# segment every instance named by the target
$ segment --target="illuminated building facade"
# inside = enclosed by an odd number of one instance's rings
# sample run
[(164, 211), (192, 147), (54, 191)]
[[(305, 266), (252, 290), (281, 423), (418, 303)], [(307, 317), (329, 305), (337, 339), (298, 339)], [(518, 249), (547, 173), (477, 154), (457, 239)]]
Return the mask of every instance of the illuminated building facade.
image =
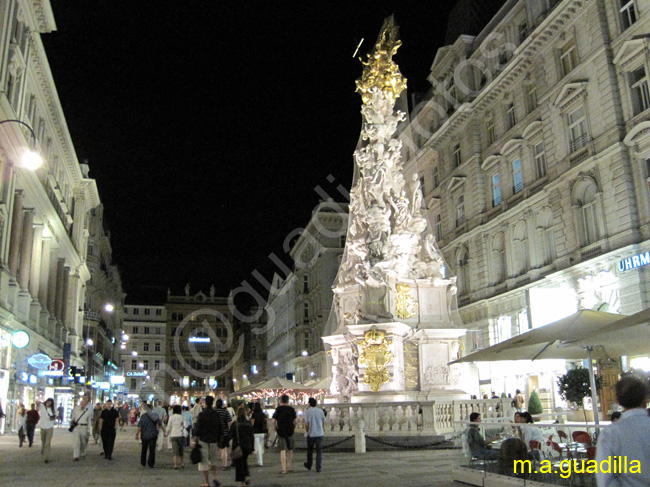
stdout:
[[(410, 123), (402, 127), (407, 174), (420, 176), (426, 208), (440, 248), (458, 277), (459, 313), (469, 332), (464, 341), (465, 353), (494, 344), (530, 329), (549, 323), (582, 308), (630, 314), (649, 306), (650, 267), (644, 266), (650, 246), (650, 103), (648, 36), (650, 32), (650, 2), (643, 0), (598, 1), (594, 0), (509, 0), (476, 36), (462, 35), (436, 53), (429, 78), (433, 88), (411, 111)], [(481, 371), (485, 391), (514, 392), (515, 387), (540, 390), (547, 407), (554, 406), (555, 372), (519, 371), (517, 375), (496, 368)]]

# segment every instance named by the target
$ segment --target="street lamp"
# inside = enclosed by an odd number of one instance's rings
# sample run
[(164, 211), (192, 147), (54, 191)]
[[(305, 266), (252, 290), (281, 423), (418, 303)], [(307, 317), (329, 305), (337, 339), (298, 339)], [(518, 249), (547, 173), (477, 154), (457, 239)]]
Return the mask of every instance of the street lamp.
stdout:
[(22, 163), (23, 167), (31, 171), (38, 169), (42, 165), (43, 161), (41, 157), (35, 150), (36, 137), (34, 132), (32, 128), (26, 123), (19, 120), (11, 119), (9, 120), (0, 121), (0, 124), (9, 123), (17, 123), (27, 127), (31, 135), (31, 149), (25, 150), (22, 156)]

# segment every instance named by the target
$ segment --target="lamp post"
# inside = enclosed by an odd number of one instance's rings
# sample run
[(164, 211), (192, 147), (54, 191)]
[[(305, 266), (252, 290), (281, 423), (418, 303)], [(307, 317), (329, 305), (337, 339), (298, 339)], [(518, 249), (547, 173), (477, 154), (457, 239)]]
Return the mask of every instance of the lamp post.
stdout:
[(20, 120), (12, 119), (0, 121), (0, 125), (7, 123), (16, 123), (22, 125), (28, 129), (31, 135), (31, 146), (29, 150), (25, 150), (22, 156), (22, 165), (27, 169), (32, 171), (37, 169), (41, 166), (43, 161), (41, 157), (35, 150), (36, 137), (34, 132), (30, 125)]

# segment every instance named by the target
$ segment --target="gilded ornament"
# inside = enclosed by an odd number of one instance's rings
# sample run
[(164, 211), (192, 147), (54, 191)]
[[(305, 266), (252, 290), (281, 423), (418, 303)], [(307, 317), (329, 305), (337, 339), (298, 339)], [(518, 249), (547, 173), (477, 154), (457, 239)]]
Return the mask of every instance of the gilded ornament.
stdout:
[(398, 318), (403, 319), (408, 319), (416, 316), (418, 307), (418, 304), (416, 300), (410, 293), (411, 289), (410, 285), (403, 283), (396, 283), (396, 289), (395, 304)]
[(370, 385), (372, 392), (377, 392), (383, 384), (389, 381), (390, 375), (387, 369), (387, 365), (392, 362), (393, 356), (389, 349), (391, 343), (386, 340), (384, 331), (380, 331), (374, 327), (365, 333), (364, 340), (358, 344), (360, 350), (359, 363), (367, 367), (364, 373), (364, 383)]
[(367, 62), (362, 62), (364, 69), (361, 79), (355, 81), (357, 86), (356, 91), (361, 93), (363, 103), (368, 105), (374, 93), (382, 93), (393, 105), (406, 86), (406, 79), (402, 75), (397, 64), (391, 59), (401, 45), (401, 41), (397, 38), (398, 34), (398, 28), (392, 16), (385, 20), (373, 52), (369, 54)]

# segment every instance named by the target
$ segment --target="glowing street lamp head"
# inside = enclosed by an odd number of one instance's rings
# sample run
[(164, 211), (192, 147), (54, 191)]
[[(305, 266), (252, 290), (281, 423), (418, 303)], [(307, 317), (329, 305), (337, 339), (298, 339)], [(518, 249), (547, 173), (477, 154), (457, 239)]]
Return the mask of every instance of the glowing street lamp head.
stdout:
[(132, 351), (132, 356), (136, 356), (138, 355), (137, 351), (133, 350), (135, 351)]
[(110, 303), (106, 303), (104, 307), (105, 311), (109, 313), (112, 313), (114, 310), (114, 305)]
[(308, 356), (308, 352), (305, 350), (303, 350), (301, 354), (303, 356)]
[(94, 343), (92, 339), (90, 338), (89, 337), (86, 341), (86, 345), (90, 347), (91, 345), (92, 347)]
[(39, 154), (32, 150), (28, 150), (23, 154), (22, 159), (22, 166), (26, 169), (32, 171), (37, 170), (41, 166), (43, 162), (42, 158)]
[(277, 366), (276, 367), (280, 364), (276, 361), (274, 361), (273, 364), (273, 366)]

